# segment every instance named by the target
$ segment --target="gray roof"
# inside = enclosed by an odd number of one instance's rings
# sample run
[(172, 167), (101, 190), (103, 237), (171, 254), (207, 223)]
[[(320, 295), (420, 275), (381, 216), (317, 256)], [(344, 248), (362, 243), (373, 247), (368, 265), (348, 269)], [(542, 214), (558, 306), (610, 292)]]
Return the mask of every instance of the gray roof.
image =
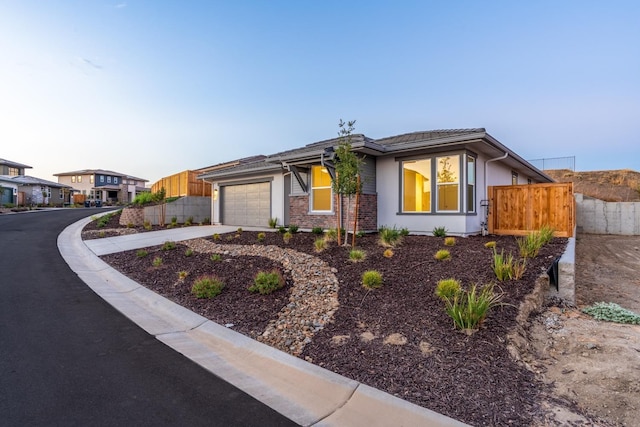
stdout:
[(15, 162), (0, 158), (0, 165), (6, 165), (10, 167), (23, 168), (27, 168), (32, 169), (32, 166), (30, 166)]
[(100, 169), (84, 169), (80, 170), (60, 173), (52, 174), (55, 176), (61, 176), (82, 175), (86, 175), (99, 174), (116, 176), (123, 177), (127, 179), (131, 179), (139, 181), (143, 181), (147, 182), (147, 179), (140, 178), (126, 174), (121, 173), (113, 171)]
[(254, 173), (258, 173), (266, 171), (274, 171), (279, 170), (283, 167), (278, 163), (270, 162), (266, 161), (266, 157), (261, 155), (262, 156), (255, 156), (246, 162), (237, 164), (236, 166), (225, 167), (198, 175), (197, 179), (207, 179), (221, 176), (230, 177), (237, 175), (245, 175)]
[(47, 186), (57, 188), (73, 188), (67, 185), (35, 177), (23, 175), (14, 176), (4, 175), (0, 175), (0, 180), (7, 182), (13, 182), (19, 185), (36, 185)]

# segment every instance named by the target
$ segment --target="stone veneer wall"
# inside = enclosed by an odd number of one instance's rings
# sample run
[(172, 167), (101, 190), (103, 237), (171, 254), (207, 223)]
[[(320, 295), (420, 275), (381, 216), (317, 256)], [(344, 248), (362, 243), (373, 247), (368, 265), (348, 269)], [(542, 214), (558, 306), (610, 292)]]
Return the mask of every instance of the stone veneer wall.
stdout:
[[(301, 195), (299, 196), (290, 196), (289, 203), (290, 211), (289, 220), (290, 224), (294, 224), (304, 229), (310, 229), (314, 227), (321, 227), (325, 229), (336, 227), (337, 213), (337, 208), (335, 213), (327, 214), (309, 214), (309, 195)], [(362, 194), (360, 197), (360, 205), (358, 213), (358, 230), (369, 231), (377, 231), (377, 195), (373, 194)], [(351, 210), (348, 214), (350, 225), (346, 228), (348, 197), (343, 197), (343, 228), (347, 229), (351, 229), (355, 213), (355, 196), (353, 196)], [(338, 197), (336, 194), (334, 204), (337, 207)]]
[(122, 225), (126, 226), (130, 224), (134, 226), (144, 226), (144, 209), (140, 208), (126, 208), (122, 210), (119, 222), (121, 226)]

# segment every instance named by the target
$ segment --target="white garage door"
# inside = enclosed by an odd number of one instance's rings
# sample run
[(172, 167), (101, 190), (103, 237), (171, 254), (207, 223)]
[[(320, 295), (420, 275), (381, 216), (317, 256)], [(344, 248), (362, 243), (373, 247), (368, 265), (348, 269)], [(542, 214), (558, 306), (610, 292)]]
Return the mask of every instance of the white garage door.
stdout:
[(269, 182), (226, 186), (221, 187), (222, 219), (222, 223), (226, 225), (251, 226), (268, 226), (268, 222), (271, 214), (271, 183)]

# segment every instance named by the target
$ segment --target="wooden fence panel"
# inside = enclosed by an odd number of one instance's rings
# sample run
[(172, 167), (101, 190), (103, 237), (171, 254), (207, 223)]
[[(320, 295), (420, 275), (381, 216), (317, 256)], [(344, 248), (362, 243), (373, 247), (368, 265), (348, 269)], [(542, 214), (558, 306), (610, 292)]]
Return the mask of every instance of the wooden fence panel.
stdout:
[(488, 188), (490, 202), (488, 220), (488, 230), (490, 234), (523, 235), (535, 231), (546, 225), (554, 228), (556, 237), (572, 237), (575, 226), (575, 203), (572, 183), (552, 183), (548, 184), (515, 185), (509, 186), (493, 186)]
[(164, 187), (166, 193), (166, 197), (203, 196), (206, 197), (211, 197), (211, 185), (201, 180), (197, 179), (198, 173), (193, 171), (183, 171), (183, 172), (166, 177), (161, 179), (152, 185), (151, 190), (154, 193), (158, 192)]

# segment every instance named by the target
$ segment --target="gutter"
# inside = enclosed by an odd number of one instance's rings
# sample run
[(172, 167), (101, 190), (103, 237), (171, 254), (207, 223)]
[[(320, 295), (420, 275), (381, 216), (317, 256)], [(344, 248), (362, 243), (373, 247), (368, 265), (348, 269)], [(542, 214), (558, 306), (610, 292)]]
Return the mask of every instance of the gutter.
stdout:
[(486, 210), (485, 214), (485, 218), (482, 224), (482, 236), (486, 235), (488, 232), (488, 222), (489, 206), (489, 202), (487, 199), (488, 186), (487, 179), (487, 171), (489, 163), (505, 159), (509, 156), (509, 152), (505, 151), (504, 155), (494, 158), (490, 159), (485, 162), (484, 169), (484, 195), (483, 200), (486, 204), (485, 209)]

